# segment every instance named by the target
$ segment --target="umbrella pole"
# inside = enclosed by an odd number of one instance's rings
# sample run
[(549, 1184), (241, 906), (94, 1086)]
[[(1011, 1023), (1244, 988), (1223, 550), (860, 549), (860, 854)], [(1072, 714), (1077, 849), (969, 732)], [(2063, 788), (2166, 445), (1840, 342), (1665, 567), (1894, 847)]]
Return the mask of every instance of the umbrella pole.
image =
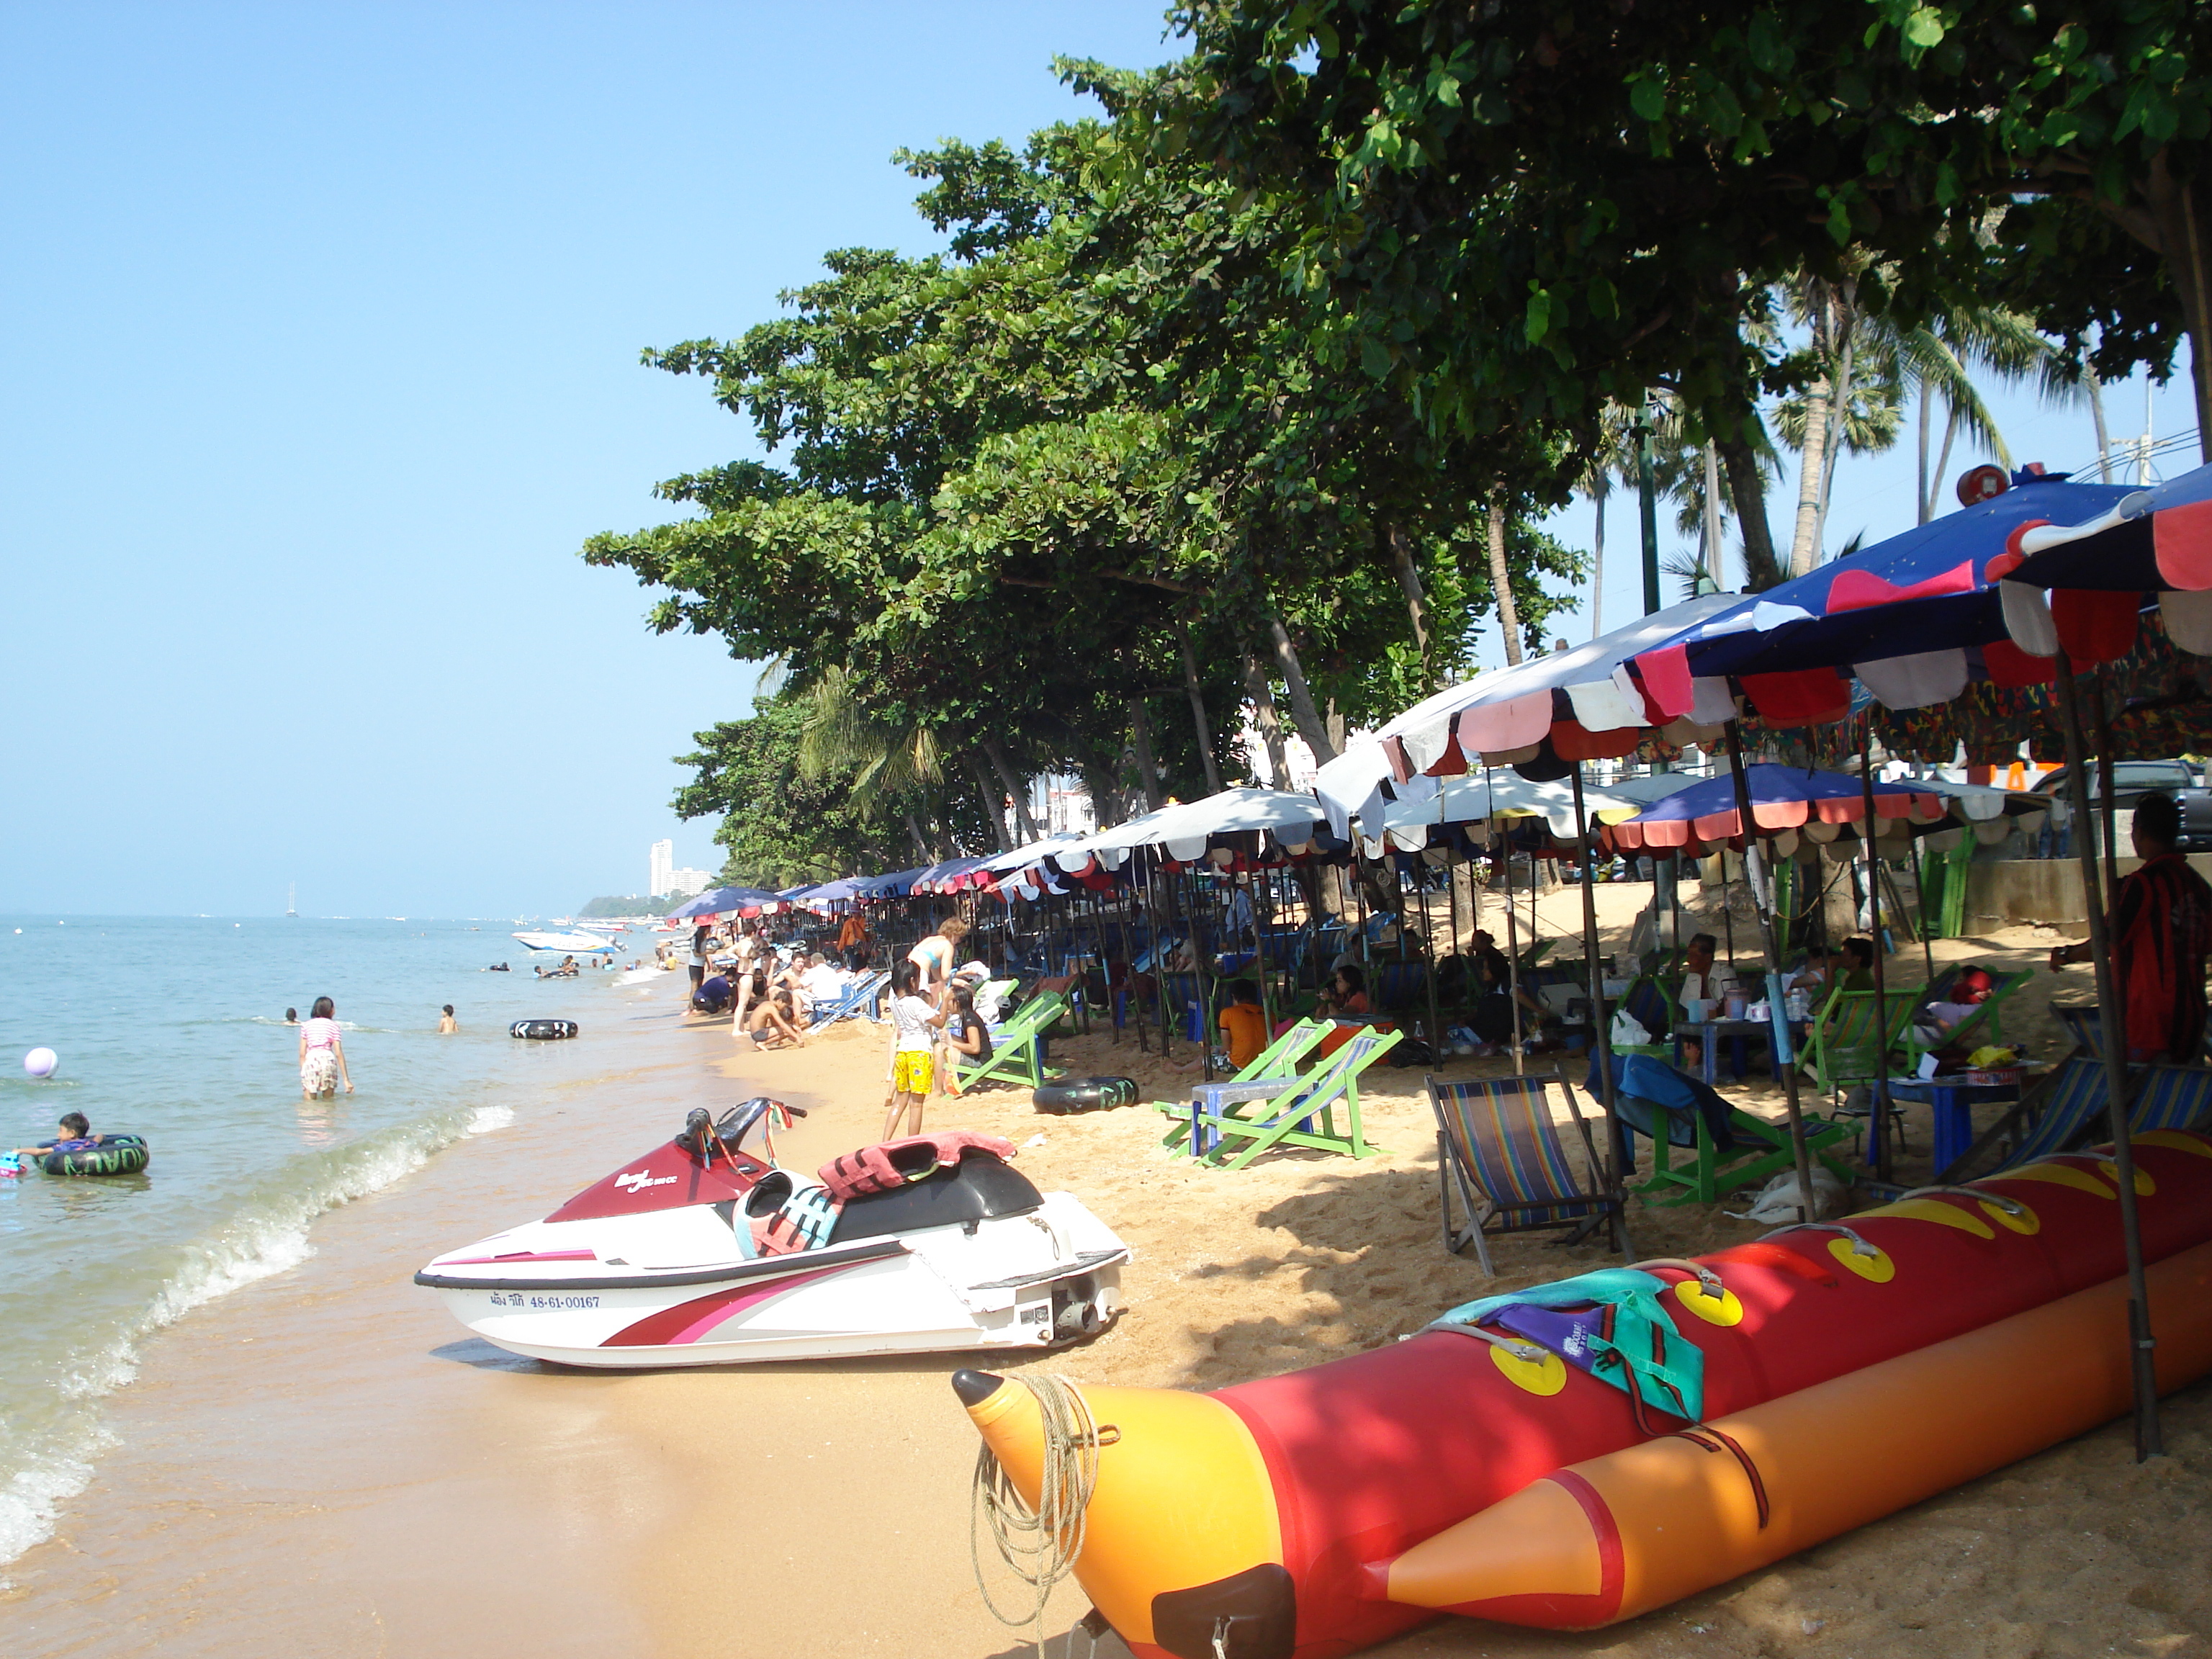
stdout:
[[(1526, 1074), (1520, 991), (1516, 916), (1517, 906), (1510, 871), (1512, 849), (1510, 836), (1502, 842), (1508, 932), (1509, 996), (1513, 1022), (1513, 1064), (1516, 1076)], [(1489, 768), (1486, 767), (1486, 785), (1490, 784)]]
[(1860, 750), (1863, 813), (1860, 831), (1865, 854), (1875, 999), (1875, 1074), (1869, 1087), (1877, 1179), (1888, 1183), (1893, 1173), (1889, 1141), (1889, 1096), (1885, 939), (1882, 923), (1876, 808), (1871, 770), (1871, 709), (1869, 706), (1860, 733)]
[[(1926, 854), (1916, 848), (1911, 860), (1916, 886), (1916, 902), (1918, 910), (1918, 928), (1923, 949), (1923, 963), (1927, 982), (1932, 984), (1935, 978), (1932, 958), (1931, 929), (1925, 899), (1925, 891), (1922, 872)], [(1961, 834), (1971, 834), (1971, 825), (1962, 826)]]
[(1199, 994), (1201, 1035), (1202, 1080), (1213, 1081), (1214, 995), (1209, 992), (1206, 965), (1214, 954), (1206, 948), (1200, 932), (1198, 896), (1195, 872), (1187, 866), (1183, 881), (1186, 913), (1191, 932), (1195, 979)]
[(2062, 647), (2056, 655), (2057, 685), (2063, 729), (2071, 804), (2076, 822), (2085, 828), (2075, 839), (2087, 902), (2089, 939), (2100, 1012), (2118, 1195), (2130, 1290), (2129, 1309), (2137, 1462), (2163, 1454), (2154, 1369), (2154, 1346), (2137, 1210), (2135, 1172), (2129, 1126), (2124, 1012), (2120, 1005), (2105, 916), (2097, 903), (2096, 858), (2085, 830), (2091, 821), (2083, 763), (2084, 741), (2070, 659)]
[(2118, 881), (2116, 836), (2117, 825), (2113, 755), (2110, 725), (2100, 674), (2095, 683), (2094, 699), (2100, 799), (2099, 816), (2102, 825), (2102, 860), (2105, 878), (2105, 902), (2108, 910), (2117, 908)]
[[(1759, 918), (1766, 963), (1766, 986), (1773, 1064), (1782, 1083), (1795, 1167), (1799, 1184), (1801, 1220), (1816, 1220), (1811, 1159), (1804, 1127), (1800, 1099), (1798, 1072), (1793, 1049), (1781, 968), (1781, 952), (1771, 910), (1759, 902), (1757, 884), (1752, 884), (1753, 900)], [(1724, 726), (1729, 760), (1747, 859), (1753, 854), (1755, 823), (1738, 720), (1729, 720)]]
[(1171, 1057), (1171, 1018), (1168, 1003), (1169, 989), (1167, 983), (1169, 974), (1165, 932), (1172, 921), (1171, 911), (1163, 921), (1159, 895), (1155, 892), (1159, 873), (1159, 856), (1154, 854), (1146, 881), (1147, 911), (1152, 922), (1155, 964), (1156, 998), (1160, 1020), (1161, 1054), (1164, 1060)]
[[(1602, 984), (1589, 827), (1584, 807), (1582, 767), (1577, 762), (1571, 775), (1577, 832), (1583, 855), (1579, 861), (1586, 975), (1601, 1101), (1606, 1121), (1606, 1178), (1607, 1195), (1614, 1203), (1613, 1241), (1626, 1260), (1635, 1260), (1626, 1223), (1623, 1158)], [(1663, 1123), (1655, 1127), (1661, 1134), (1666, 1133)]]
[[(1115, 1040), (1117, 1044), (1124, 1021), (1133, 1025), (1141, 1053), (1149, 1053), (1148, 1038), (1140, 1013), (1132, 1020), (1129, 1016), (1134, 1012), (1135, 980), (1134, 954), (1129, 927), (1130, 917), (1134, 907), (1134, 884), (1132, 880), (1127, 896), (1116, 893), (1115, 914), (1123, 944), (1124, 978), (1121, 1006), (1115, 1018)], [(1109, 995), (1110, 1000), (1113, 994), (1109, 975)]]
[[(1266, 939), (1261, 904), (1256, 900), (1249, 905), (1255, 951), (1255, 963), (1263, 1015), (1270, 1042), (1274, 1036), (1275, 1024), (1270, 984), (1271, 971), (1267, 955)], [(1255, 871), (1262, 878), (1251, 881), (1250, 889), (1255, 892), (1264, 888), (1272, 889), (1272, 883), (1264, 872)]]
[[(1423, 872), (1417, 878), (1417, 890), (1421, 898), (1422, 937), (1425, 967), (1425, 975), (1429, 1018), (1428, 1038), (1432, 1063), (1442, 1064), (1443, 1042), (1437, 991), (1438, 963), (1435, 950), (1436, 933), (1429, 912), (1425, 862), (1416, 866)], [(1451, 902), (1448, 861), (1445, 866), (1447, 909)]]

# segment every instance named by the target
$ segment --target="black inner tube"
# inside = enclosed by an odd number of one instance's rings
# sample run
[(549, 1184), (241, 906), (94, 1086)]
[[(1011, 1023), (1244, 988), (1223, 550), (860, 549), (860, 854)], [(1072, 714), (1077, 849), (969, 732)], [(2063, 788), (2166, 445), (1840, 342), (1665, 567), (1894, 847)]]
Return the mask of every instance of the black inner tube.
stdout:
[(41, 1168), (51, 1176), (102, 1176), (139, 1173), (146, 1168), (151, 1154), (144, 1139), (134, 1134), (100, 1135), (95, 1146), (51, 1152), (41, 1159)]

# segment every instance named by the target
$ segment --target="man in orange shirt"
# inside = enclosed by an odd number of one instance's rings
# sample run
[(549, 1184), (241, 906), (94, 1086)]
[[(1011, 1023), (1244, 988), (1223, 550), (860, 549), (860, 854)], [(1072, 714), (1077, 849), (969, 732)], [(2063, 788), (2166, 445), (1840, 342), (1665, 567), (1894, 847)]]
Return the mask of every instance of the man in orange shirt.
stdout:
[(1249, 980), (1238, 980), (1231, 986), (1231, 1002), (1218, 1015), (1218, 1025), (1224, 1036), (1231, 1065), (1240, 1071), (1264, 1051), (1268, 1041), (1267, 1024), (1256, 986)]
[(836, 947), (848, 970), (858, 971), (865, 957), (870, 935), (868, 925), (856, 907), (847, 915), (837, 937)]

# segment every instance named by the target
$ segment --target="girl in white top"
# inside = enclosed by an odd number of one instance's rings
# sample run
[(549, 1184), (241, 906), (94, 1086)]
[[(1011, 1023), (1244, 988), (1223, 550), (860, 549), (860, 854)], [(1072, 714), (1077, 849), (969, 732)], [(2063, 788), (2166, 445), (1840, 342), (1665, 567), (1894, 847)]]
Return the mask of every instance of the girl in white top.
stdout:
[(309, 1019), (300, 1027), (299, 1057), (303, 1099), (331, 1097), (341, 1081), (347, 1093), (354, 1092), (343, 1054), (342, 1037), (331, 998), (319, 997), (312, 1006)]
[(894, 973), (894, 994), (890, 1011), (894, 1033), (886, 1121), (881, 1139), (886, 1141), (900, 1138), (902, 1119), (910, 1114), (912, 1121), (905, 1134), (919, 1134), (922, 1131), (924, 1103), (933, 1085), (933, 1054), (937, 1034), (947, 1020), (939, 999), (920, 994), (920, 972), (912, 960), (900, 964)]

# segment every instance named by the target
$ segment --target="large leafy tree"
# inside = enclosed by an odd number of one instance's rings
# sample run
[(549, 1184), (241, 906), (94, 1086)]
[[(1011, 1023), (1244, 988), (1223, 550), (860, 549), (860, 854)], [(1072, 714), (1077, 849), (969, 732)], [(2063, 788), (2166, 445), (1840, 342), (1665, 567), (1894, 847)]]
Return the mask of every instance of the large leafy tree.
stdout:
[[(1327, 296), (1316, 344), (1397, 382), (1434, 422), (1493, 436), (1532, 421), (1594, 450), (1608, 401), (1635, 406), (1655, 387), (1677, 396), (1695, 435), (1717, 441), (1742, 504), (1753, 507), (1759, 395), (1801, 389), (1819, 374), (1814, 356), (1771, 347), (1778, 284), (1853, 282), (1856, 305), (1909, 327), (1985, 294), (1995, 264), (2015, 281), (2014, 302), (2053, 329), (2098, 335), (2100, 371), (2170, 362), (2174, 319), (2194, 336), (2200, 405), (2211, 373), (2205, 177), (2212, 9), (2177, 0), (2035, 4), (1864, 0), (1789, 9), (1762, 0), (1691, 0), (1665, 6), (1571, 0), (1499, 6), (1345, 0), (1197, 0), (1175, 14), (1198, 50), (1146, 106), (1157, 152), (1206, 158), (1300, 225), (1285, 275), (1297, 291)], [(1755, 585), (1781, 574), (1760, 507), (1742, 524)], [(2024, 200), (1996, 245), (1986, 235), (1992, 208)]]

